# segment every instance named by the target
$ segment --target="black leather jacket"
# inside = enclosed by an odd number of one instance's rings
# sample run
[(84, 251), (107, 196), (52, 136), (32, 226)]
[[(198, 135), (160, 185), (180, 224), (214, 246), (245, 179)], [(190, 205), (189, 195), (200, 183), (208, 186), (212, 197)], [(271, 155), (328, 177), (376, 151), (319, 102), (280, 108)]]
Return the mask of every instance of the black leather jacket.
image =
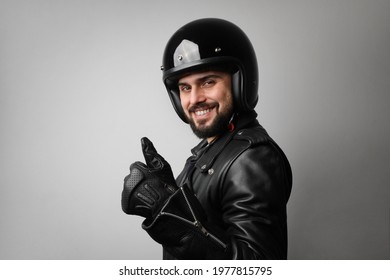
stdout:
[[(213, 247), (202, 244), (205, 257), (219, 259), (287, 259), (287, 228), (286, 205), (290, 195), (292, 184), (292, 175), (289, 163), (284, 153), (257, 121), (255, 112), (239, 117), (235, 130), (224, 135), (209, 146), (204, 140), (192, 150), (193, 155), (186, 161), (196, 163), (189, 176), (186, 168), (178, 177), (176, 183), (180, 186), (185, 182), (188, 174), (192, 190), (202, 206), (207, 217), (207, 223), (204, 227), (224, 242), (226, 246), (224, 250), (218, 251)], [(163, 259), (172, 259), (181, 258), (180, 254), (173, 257), (168, 251), (172, 252), (164, 245)], [(203, 258), (202, 255), (190, 255), (195, 259)], [(186, 251), (187, 255), (192, 253)]]

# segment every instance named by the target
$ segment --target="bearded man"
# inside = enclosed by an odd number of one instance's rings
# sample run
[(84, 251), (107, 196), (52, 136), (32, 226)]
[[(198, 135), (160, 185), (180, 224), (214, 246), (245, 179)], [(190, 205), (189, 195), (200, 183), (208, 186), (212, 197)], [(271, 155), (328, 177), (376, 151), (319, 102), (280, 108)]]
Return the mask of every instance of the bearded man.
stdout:
[(142, 147), (146, 163), (136, 162), (130, 166), (130, 173), (125, 179), (122, 194), (122, 208), (125, 213), (145, 217), (142, 226), (151, 237), (163, 246), (163, 259), (287, 259), (287, 223), (286, 206), (292, 189), (292, 174), (289, 162), (281, 149), (258, 122), (255, 107), (258, 101), (258, 66), (253, 46), (244, 32), (234, 24), (225, 20), (209, 18), (190, 22), (176, 31), (167, 43), (163, 57), (163, 81), (173, 106), (179, 117), (190, 125), (195, 135), (202, 139), (192, 152), (182, 171), (175, 180), (168, 162), (157, 151), (149, 138), (141, 138)]

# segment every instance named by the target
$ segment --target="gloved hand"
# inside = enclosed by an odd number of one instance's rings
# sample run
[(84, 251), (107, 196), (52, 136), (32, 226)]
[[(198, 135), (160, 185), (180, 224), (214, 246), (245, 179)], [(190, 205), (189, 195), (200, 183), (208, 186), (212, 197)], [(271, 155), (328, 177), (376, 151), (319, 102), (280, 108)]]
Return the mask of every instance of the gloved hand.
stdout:
[[(130, 173), (124, 180), (124, 186), (122, 194), (122, 208), (125, 213), (142, 216), (146, 218), (142, 224), (143, 229), (156, 241), (163, 245), (174, 257), (187, 259), (194, 258), (204, 259), (211, 258), (224, 258), (228, 250), (226, 242), (214, 233), (208, 230), (207, 218), (201, 205), (188, 186), (189, 181), (178, 189), (170, 166), (161, 155), (159, 155), (150, 140), (146, 138), (141, 139), (143, 153), (146, 164), (139, 162), (133, 163), (130, 167)], [(204, 248), (209, 248), (209, 250), (204, 250)]]
[(124, 187), (122, 193), (122, 209), (125, 213), (137, 215), (147, 218), (153, 218), (157, 215), (167, 199), (178, 189), (170, 166), (161, 155), (158, 154), (152, 143), (148, 138), (145, 137), (141, 139), (142, 149), (146, 164), (137, 161), (130, 166), (130, 174), (124, 178)]

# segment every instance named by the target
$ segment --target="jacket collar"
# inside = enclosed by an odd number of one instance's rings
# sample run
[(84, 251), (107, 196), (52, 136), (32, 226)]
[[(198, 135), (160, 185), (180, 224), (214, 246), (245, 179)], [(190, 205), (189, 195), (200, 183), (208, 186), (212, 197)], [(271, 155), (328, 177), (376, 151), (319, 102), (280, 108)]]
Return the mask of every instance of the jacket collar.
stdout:
[(203, 140), (196, 146), (191, 150), (194, 157), (198, 159), (195, 165), (195, 167), (199, 169), (203, 173), (208, 171), (216, 159), (226, 146), (232, 139), (240, 130), (249, 126), (258, 125), (258, 121), (256, 120), (257, 114), (253, 109), (253, 111), (242, 113), (244, 114), (237, 114), (234, 119), (234, 127), (235, 127), (233, 131), (229, 131), (219, 137), (213, 142), (209, 145), (206, 139)]

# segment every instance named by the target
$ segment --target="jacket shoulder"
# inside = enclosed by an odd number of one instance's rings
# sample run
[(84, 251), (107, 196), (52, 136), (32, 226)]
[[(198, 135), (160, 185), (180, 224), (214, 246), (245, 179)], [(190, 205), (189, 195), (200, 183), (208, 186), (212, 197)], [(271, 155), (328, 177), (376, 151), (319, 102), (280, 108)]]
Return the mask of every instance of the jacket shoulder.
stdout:
[(237, 132), (233, 139), (236, 140), (248, 142), (249, 146), (255, 145), (269, 143), (270, 141), (270, 137), (265, 129), (261, 126), (256, 126), (256, 127), (241, 129)]

